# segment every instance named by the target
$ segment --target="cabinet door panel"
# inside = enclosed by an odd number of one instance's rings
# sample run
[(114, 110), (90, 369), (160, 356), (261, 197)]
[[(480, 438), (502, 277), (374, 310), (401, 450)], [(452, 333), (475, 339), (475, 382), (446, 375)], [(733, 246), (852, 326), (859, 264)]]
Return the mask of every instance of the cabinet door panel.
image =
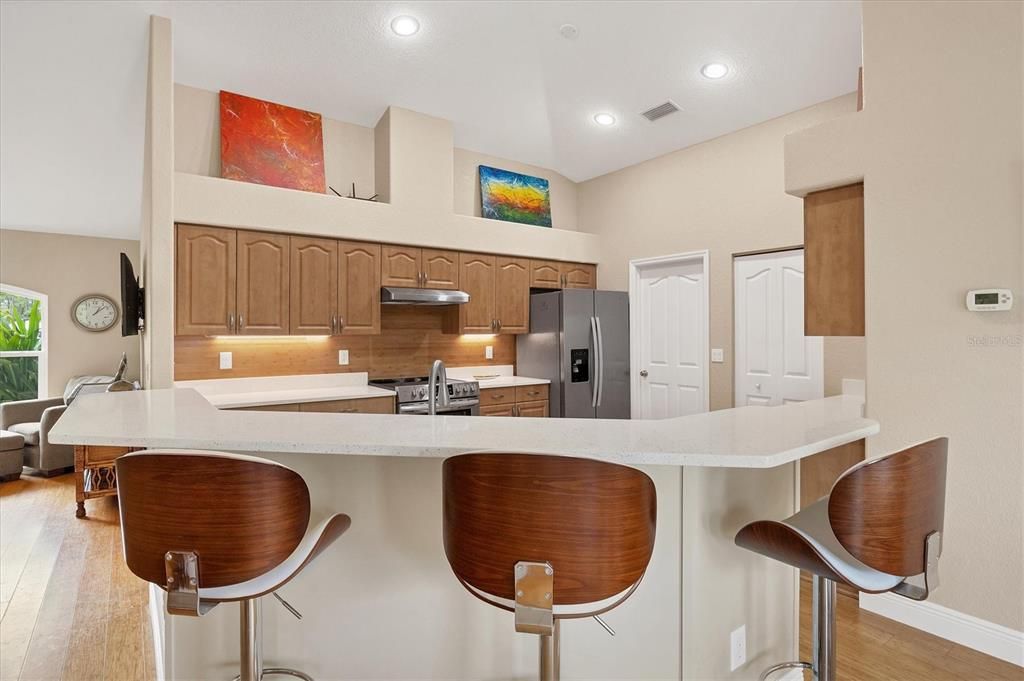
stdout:
[(292, 236), (290, 240), (290, 303), (290, 330), (292, 334), (322, 335), (334, 333), (332, 320), (336, 314), (338, 281), (337, 270), (337, 242), (333, 240)]
[(562, 263), (561, 268), (565, 288), (596, 289), (596, 266), (591, 264), (571, 263)]
[(235, 230), (229, 229), (187, 225), (179, 225), (176, 233), (175, 293), (176, 335), (226, 335), (234, 332), (236, 293), (237, 240)]
[(549, 396), (549, 385), (532, 385), (530, 386), (517, 386), (515, 390), (516, 402), (521, 403), (548, 400)]
[(808, 194), (804, 200), (804, 243), (805, 253), (804, 332), (806, 336), (863, 336), (865, 332), (864, 227), (864, 184), (857, 184)]
[(511, 388), (489, 388), (480, 390), (480, 402), (481, 408), (485, 406), (503, 405), (507, 404), (510, 405), (515, 403), (515, 389)]
[(462, 289), (470, 295), (470, 302), (458, 306), (460, 333), (494, 333), (493, 323), (495, 319), (494, 310), (495, 288), (495, 256), (489, 255), (462, 253), (460, 257), (460, 282)]
[(289, 267), (290, 263), (289, 246), (289, 237), (272, 233), (239, 231), (237, 235), (237, 250), (238, 254), (236, 300), (238, 333), (247, 335), (270, 334), (289, 334)]
[(425, 276), (424, 288), (448, 290), (457, 290), (459, 286), (459, 253), (455, 251), (431, 249), (422, 249), (421, 264), (422, 270)]
[(356, 399), (303, 403), (299, 404), (299, 411), (303, 412), (324, 413), (351, 413), (374, 414), (395, 414), (394, 397), (383, 397), (361, 398)]
[(343, 335), (374, 335), (380, 333), (381, 245), (375, 244), (342, 241), (338, 243), (339, 273), (338, 305), (340, 330)]
[(548, 400), (541, 401), (523, 402), (516, 405), (516, 416), (523, 417), (548, 417)]
[(511, 404), (506, 405), (493, 405), (485, 406), (481, 405), (479, 409), (479, 414), (483, 416), (513, 417), (515, 415), (514, 411), (515, 407)]
[(421, 249), (412, 247), (385, 245), (382, 249), (382, 266), (381, 285), (399, 287), (416, 288), (420, 287), (421, 259)]
[(533, 260), (530, 263), (531, 270), (530, 275), (530, 285), (533, 288), (552, 289), (562, 289), (561, 268), (561, 264), (555, 261)]
[(499, 322), (498, 333), (511, 334), (529, 333), (529, 320), (530, 260), (499, 256), (496, 260), (495, 283), (495, 317)]

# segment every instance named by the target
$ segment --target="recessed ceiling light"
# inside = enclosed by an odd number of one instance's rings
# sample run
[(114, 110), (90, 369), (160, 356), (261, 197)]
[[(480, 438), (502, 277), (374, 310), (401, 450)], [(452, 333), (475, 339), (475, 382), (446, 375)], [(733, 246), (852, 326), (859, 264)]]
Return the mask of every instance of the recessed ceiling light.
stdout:
[(391, 25), (393, 32), (400, 36), (411, 36), (418, 32), (420, 25), (418, 20), (411, 16), (399, 16), (392, 20)]
[(594, 121), (598, 124), (602, 126), (611, 126), (616, 122), (616, 118), (612, 114), (608, 113), (599, 113), (594, 116)]
[(729, 71), (728, 66), (722, 63), (711, 63), (704, 65), (701, 69), (701, 73), (705, 78), (712, 79), (720, 79), (727, 75)]

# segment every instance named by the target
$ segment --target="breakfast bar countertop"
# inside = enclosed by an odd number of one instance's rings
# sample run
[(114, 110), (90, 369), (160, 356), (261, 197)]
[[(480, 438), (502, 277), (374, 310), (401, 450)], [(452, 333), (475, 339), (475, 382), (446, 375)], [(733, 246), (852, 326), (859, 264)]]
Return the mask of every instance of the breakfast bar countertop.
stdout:
[(644, 464), (741, 468), (771, 468), (878, 433), (879, 423), (863, 417), (863, 397), (846, 395), (774, 407), (742, 407), (661, 420), (633, 420), (440, 416), (221, 411), (194, 389), (178, 388), (88, 395), (75, 400), (51, 431), (49, 441), (62, 444), (223, 450), (239, 452), (443, 458), (462, 453), (482, 450), (556, 454), (585, 457), (630, 465)]

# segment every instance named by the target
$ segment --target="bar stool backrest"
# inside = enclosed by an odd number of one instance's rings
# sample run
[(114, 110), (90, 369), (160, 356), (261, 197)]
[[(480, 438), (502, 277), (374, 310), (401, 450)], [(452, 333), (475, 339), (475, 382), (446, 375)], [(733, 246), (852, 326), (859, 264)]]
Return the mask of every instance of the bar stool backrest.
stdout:
[(271, 461), (245, 456), (199, 451), (165, 451), (153, 450), (124, 455), (116, 460), (119, 504), (125, 559), (134, 575), (163, 587), (166, 583), (164, 554), (169, 551), (196, 552), (199, 560), (199, 588), (211, 588), (236, 584), (261, 576), (284, 561), (295, 549), (306, 532), (310, 514), (309, 492), (303, 479), (293, 470)]
[(579, 458), (513, 453), (478, 453), (447, 458), (443, 468), (443, 532), (446, 555), (456, 576), (466, 585), (501, 599), (514, 599), (514, 565), (519, 561), (549, 562), (554, 570), (553, 605), (594, 603), (622, 593), (639, 583), (651, 558), (656, 530), (656, 494), (653, 482), (644, 472), (625, 466)]
[(863, 462), (845, 472), (832, 488), (828, 504), (829, 520), (836, 538), (857, 559), (876, 570), (898, 576), (913, 576), (926, 572), (925, 543), (929, 534), (942, 531), (943, 527), (948, 438), (938, 438), (880, 458)]

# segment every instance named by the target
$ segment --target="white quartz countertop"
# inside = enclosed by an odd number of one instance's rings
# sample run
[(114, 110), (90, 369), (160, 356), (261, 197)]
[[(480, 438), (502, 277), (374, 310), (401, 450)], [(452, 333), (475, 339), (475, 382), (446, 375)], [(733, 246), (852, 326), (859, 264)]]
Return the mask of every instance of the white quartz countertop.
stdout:
[[(461, 380), (478, 381), (480, 389), (516, 387), (520, 386), (545, 385), (549, 384), (551, 380), (514, 375), (514, 367), (510, 365), (488, 365), (483, 366), (459, 367), (448, 368), (447, 377)], [(475, 377), (484, 375), (494, 376), (493, 378), (481, 379)]]
[(328, 388), (313, 388), (246, 392), (206, 395), (206, 399), (214, 406), (221, 409), (228, 409), (255, 406), (266, 406), (288, 404), (384, 397), (395, 397), (395, 392), (371, 386), (340, 386)]
[(500, 388), (505, 388), (522, 386), (545, 385), (550, 384), (550, 380), (519, 376), (496, 376), (498, 377), (487, 379), (471, 379), (477, 380), (481, 389)]
[(238, 452), (417, 457), (443, 457), (480, 450), (559, 454), (591, 458), (630, 465), (651, 464), (690, 466), (765, 468), (781, 465), (879, 432), (878, 422), (864, 418), (862, 397), (840, 396), (774, 407), (743, 407), (663, 420), (634, 420), (385, 415), (230, 411), (218, 410), (196, 390), (172, 389), (86, 395), (72, 404), (50, 432), (49, 441), (62, 444), (225, 450)]
[(176, 387), (195, 389), (214, 406), (223, 409), (370, 398), (377, 397), (394, 397), (393, 391), (367, 385), (367, 373), (353, 373), (325, 374), (312, 375), (201, 380), (176, 382)]

